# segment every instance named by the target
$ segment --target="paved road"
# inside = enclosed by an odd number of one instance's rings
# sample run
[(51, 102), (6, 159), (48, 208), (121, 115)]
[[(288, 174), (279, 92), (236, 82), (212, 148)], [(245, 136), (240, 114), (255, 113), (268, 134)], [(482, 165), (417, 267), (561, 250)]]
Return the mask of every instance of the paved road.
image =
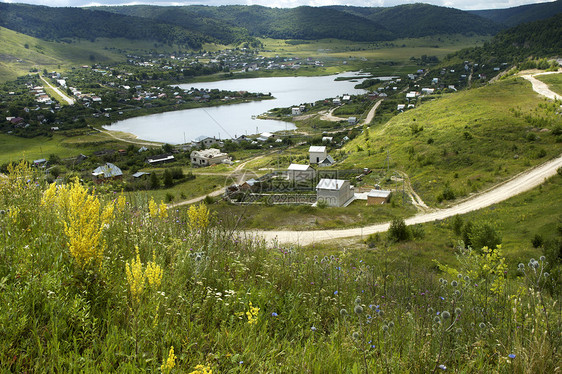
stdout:
[(73, 105), (75, 104), (75, 100), (73, 98), (69, 97), (64, 93), (57, 87), (53, 86), (42, 76), (41, 77), (42, 81), (64, 99), (69, 105)]

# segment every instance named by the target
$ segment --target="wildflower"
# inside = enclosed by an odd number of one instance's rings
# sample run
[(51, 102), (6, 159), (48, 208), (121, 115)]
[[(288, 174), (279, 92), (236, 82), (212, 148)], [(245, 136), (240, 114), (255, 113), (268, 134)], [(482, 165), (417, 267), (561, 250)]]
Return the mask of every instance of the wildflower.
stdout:
[(482, 322), (480, 324), (479, 322), (479, 327), (482, 329), (486, 328), (486, 324)]
[(312, 326), (311, 329), (312, 331), (316, 331), (317, 330), (315, 326)]
[(457, 315), (461, 313), (462, 312), (461, 308), (457, 307), (456, 309), (455, 307), (455, 314)]
[(455, 331), (456, 334), (458, 335), (462, 333), (462, 329), (461, 328), (457, 328)]
[(174, 353), (174, 348), (175, 347), (171, 346), (169, 351), (167, 360), (162, 364), (161, 368), (162, 372), (166, 372), (169, 373), (175, 366), (176, 355)]
[(352, 334), (352, 338), (355, 340), (359, 340), (360, 336), (361, 335), (357, 332), (353, 332)]
[(386, 324), (382, 326), (382, 330), (385, 332), (388, 332), (389, 328)]
[(443, 311), (442, 315), (443, 319), (449, 319), (451, 316), (449, 312), (447, 311)]
[(434, 318), (434, 322), (436, 323), (440, 323), (440, 319), (439, 316), (435, 316)]
[(117, 207), (118, 212), (122, 213), (124, 210), (126, 203), (126, 199), (122, 192), (117, 199), (116, 207)]
[(162, 269), (159, 265), (155, 263), (154, 259), (154, 255), (153, 257), (153, 261), (148, 262), (146, 267), (145, 274), (146, 277), (148, 281), (149, 286), (152, 287), (157, 288), (160, 286), (162, 278)]
[(391, 320), (388, 324), (389, 328), (393, 328), (394, 326), (394, 322), (392, 321)]
[(546, 257), (544, 256), (542, 256), (538, 259), (542, 262), (544, 262), (546, 259)]
[(249, 309), (246, 313), (247, 319), (248, 317), (248, 324), (252, 325), (253, 324), (257, 324), (259, 312), (260, 308), (256, 307), (253, 306), (252, 302), (249, 302)]
[(338, 293), (337, 289), (335, 292), (334, 290), (334, 295), (337, 295)]
[(188, 210), (188, 216), (189, 220), (188, 225), (192, 231), (204, 230), (208, 227), (210, 220), (210, 214), (208, 208), (204, 204), (200, 204), (196, 206), (195, 205), (191, 205)]
[(363, 313), (363, 307), (360, 305), (356, 305), (354, 309), (354, 312), (359, 315)]
[(340, 312), (340, 314), (342, 317), (348, 315), (348, 313), (346, 309), (341, 309)]
[(131, 295), (133, 299), (138, 302), (144, 288), (144, 284), (146, 275), (143, 271), (142, 264), (137, 246), (136, 251), (136, 259), (126, 263), (126, 271), (127, 281), (129, 285)]
[(358, 295), (355, 300), (355, 304), (357, 305), (361, 304), (361, 299)]
[(196, 369), (188, 374), (212, 374), (212, 371), (210, 367), (199, 364), (193, 369)]
[(510, 354), (507, 356), (511, 359), (515, 359), (516, 357), (516, 355), (514, 354)]
[(458, 282), (455, 280), (451, 282), (451, 286), (456, 287), (458, 286)]
[(277, 317), (279, 315), (277, 314), (279, 313), (273, 312), (270, 314), (274, 317)]
[(438, 366), (441, 370), (446, 370), (447, 368), (445, 365), (441, 364)]

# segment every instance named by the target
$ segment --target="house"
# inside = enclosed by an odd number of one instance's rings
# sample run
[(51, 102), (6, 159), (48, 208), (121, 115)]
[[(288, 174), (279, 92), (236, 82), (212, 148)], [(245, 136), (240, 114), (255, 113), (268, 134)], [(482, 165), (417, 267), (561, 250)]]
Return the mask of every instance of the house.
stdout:
[(333, 165), (335, 162), (335, 160), (331, 157), (333, 156), (327, 155), (327, 157), (323, 160), (318, 163), (318, 166), (321, 167), (325, 167)]
[(263, 132), (265, 133), (261, 133), (257, 140), (260, 141), (264, 142), (270, 139), (272, 139), (276, 137), (276, 135), (272, 133), (268, 132)]
[(162, 155), (151, 156), (147, 158), (147, 162), (152, 165), (163, 163), (172, 162), (176, 160), (172, 154), (160, 154)]
[(355, 117), (348, 117), (348, 124), (352, 126), (356, 124), (357, 124), (357, 118)]
[(316, 187), (317, 195), (317, 203), (324, 203), (328, 206), (337, 207), (341, 207), (351, 202), (354, 198), (354, 189), (348, 180), (330, 179), (321, 179)]
[(246, 181), (239, 186), (239, 189), (242, 191), (250, 191), (254, 192), (255, 191), (259, 188), (261, 182), (253, 178)]
[(407, 92), (406, 97), (408, 99), (414, 99), (418, 96), (418, 92), (412, 91), (408, 93)]
[(193, 140), (194, 145), (198, 147), (203, 148), (209, 147), (219, 143), (221, 142), (214, 137), (202, 136), (200, 136)]
[(300, 182), (307, 181), (315, 178), (316, 172), (310, 165), (295, 164), (291, 164), (287, 170), (287, 178), (289, 181)]
[(397, 111), (403, 111), (405, 109), (406, 105), (404, 104), (398, 104), (397, 107)]
[(422, 88), (421, 91), (423, 94), (433, 94), (435, 90), (436, 89), (430, 88)]
[(293, 107), (292, 110), (292, 115), (294, 116), (298, 116), (302, 114), (300, 107)]
[(218, 149), (212, 148), (198, 151), (193, 151), (190, 156), (191, 158), (191, 162), (193, 166), (207, 166), (215, 164), (224, 163), (228, 162), (228, 153), (223, 153)]
[(328, 156), (326, 146), (311, 146), (309, 149), (309, 163), (312, 164), (317, 164), (323, 160)]
[(322, 143), (332, 143), (333, 141), (333, 137), (329, 137), (325, 136), (323, 137), (322, 138)]
[(337, 106), (341, 105), (341, 99), (339, 97), (335, 97), (337, 98), (334, 98), (332, 102), (333, 102), (334, 105), (339, 105)]
[(100, 166), (93, 171), (92, 174), (96, 183), (100, 183), (108, 180), (121, 179), (123, 174), (120, 168), (115, 165), (111, 163), (107, 163), (104, 165)]
[(392, 192), (388, 190), (384, 190), (372, 189), (367, 195), (367, 205), (378, 205), (386, 203), (389, 201), (391, 193)]

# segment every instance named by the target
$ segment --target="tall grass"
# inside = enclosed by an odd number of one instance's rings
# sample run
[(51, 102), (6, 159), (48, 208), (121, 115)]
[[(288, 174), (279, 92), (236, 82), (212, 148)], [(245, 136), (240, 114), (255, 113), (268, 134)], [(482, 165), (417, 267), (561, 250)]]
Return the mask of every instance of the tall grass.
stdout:
[[(459, 263), (455, 269), (443, 267), (442, 277), (390, 263), (383, 250), (369, 263), (343, 249), (331, 256), (310, 256), (297, 247), (267, 246), (261, 239), (240, 235), (202, 206), (167, 211), (156, 203), (127, 201), (119, 195), (113, 201), (90, 190), (87, 195), (100, 201), (98, 212), (102, 217), (108, 206), (114, 206), (110, 221), (101, 228), (102, 258), (89, 262), (80, 261), (72, 254), (72, 233), (65, 229), (65, 219), (47, 201), (46, 187), (25, 164), (18, 165), (0, 187), (0, 370), (16, 372), (137, 372), (296, 373), (310, 372), (325, 373), (424, 373), (440, 371), (520, 373), (555, 372), (560, 365), (561, 327), (560, 307), (543, 289), (548, 279), (542, 270), (544, 259), (522, 265), (519, 279), (508, 279), (500, 250), (479, 252), (458, 246)], [(50, 187), (62, 196), (73, 188)]]

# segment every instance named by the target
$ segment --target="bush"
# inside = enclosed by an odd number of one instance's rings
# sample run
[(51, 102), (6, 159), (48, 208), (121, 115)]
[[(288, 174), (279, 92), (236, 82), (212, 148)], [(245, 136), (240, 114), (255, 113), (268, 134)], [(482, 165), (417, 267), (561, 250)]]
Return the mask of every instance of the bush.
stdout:
[(531, 241), (532, 244), (534, 248), (538, 248), (542, 246), (544, 244), (544, 240), (542, 236), (541, 235), (537, 233), (533, 238)]
[(480, 249), (486, 247), (493, 249), (500, 245), (502, 241), (501, 236), (490, 223), (480, 223), (473, 226), (469, 235), (471, 244), (473, 248)]
[(391, 221), (390, 227), (388, 231), (388, 240), (394, 242), (406, 241), (411, 239), (412, 234), (410, 230), (407, 226), (402, 218), (396, 218)]

